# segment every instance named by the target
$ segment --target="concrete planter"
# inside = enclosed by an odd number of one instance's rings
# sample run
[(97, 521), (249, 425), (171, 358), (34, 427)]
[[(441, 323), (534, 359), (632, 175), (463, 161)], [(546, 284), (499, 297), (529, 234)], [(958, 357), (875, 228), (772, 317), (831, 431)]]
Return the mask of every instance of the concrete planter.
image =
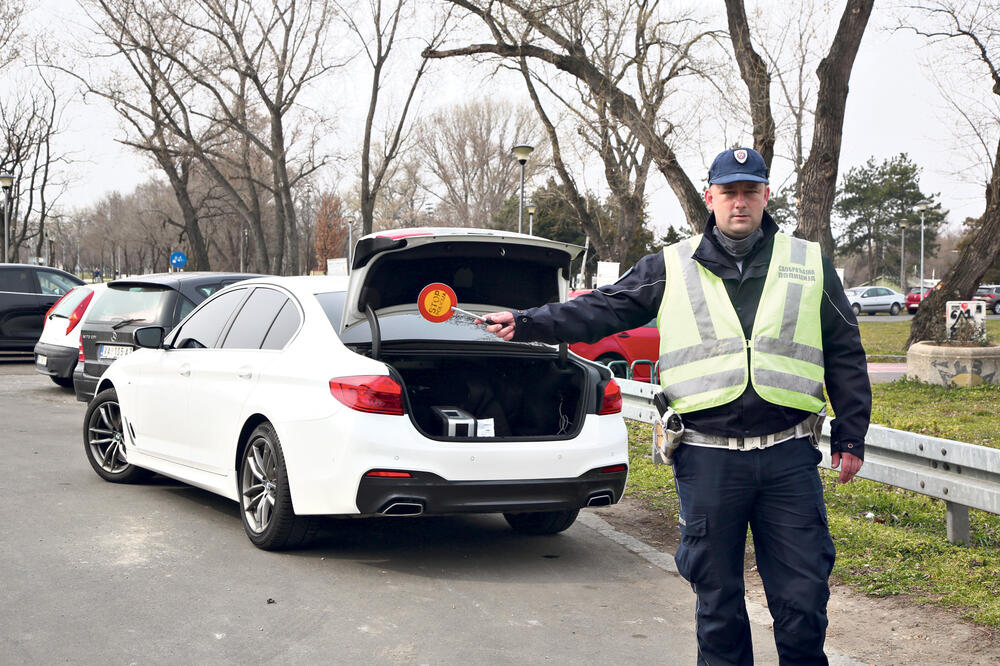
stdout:
[(929, 383), (946, 386), (974, 386), (983, 384), (1000, 385), (1000, 345), (980, 346), (957, 346), (941, 345), (931, 342), (918, 342), (911, 346), (907, 353), (907, 376)]

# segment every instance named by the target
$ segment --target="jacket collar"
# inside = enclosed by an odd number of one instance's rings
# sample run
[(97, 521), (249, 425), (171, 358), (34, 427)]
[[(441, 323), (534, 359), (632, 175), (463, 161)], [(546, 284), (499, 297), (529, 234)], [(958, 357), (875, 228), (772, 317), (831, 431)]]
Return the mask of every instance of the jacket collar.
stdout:
[(761, 227), (765, 237), (744, 260), (744, 268), (742, 276), (734, 258), (725, 251), (715, 237), (713, 230), (717, 225), (714, 213), (709, 215), (701, 241), (694, 254), (693, 258), (714, 274), (723, 279), (737, 279), (755, 277), (766, 274), (770, 260), (774, 235), (780, 230), (770, 215), (764, 210)]

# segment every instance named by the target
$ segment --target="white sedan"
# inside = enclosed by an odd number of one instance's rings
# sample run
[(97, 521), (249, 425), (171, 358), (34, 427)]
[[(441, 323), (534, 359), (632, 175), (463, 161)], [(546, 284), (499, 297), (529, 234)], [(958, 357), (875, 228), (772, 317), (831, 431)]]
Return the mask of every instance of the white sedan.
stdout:
[(607, 370), (554, 346), (502, 342), (459, 313), (444, 323), (430, 323), (417, 314), (416, 299), (424, 286), (438, 281), (452, 286), (462, 309), (474, 312), (520, 309), (566, 298), (570, 262), (579, 247), (518, 234), (472, 229), (409, 229), (366, 236), (358, 242), (350, 277), (262, 278), (240, 282), (207, 299), (167, 336), (159, 326), (135, 331), (139, 351), (114, 362), (102, 378), (84, 419), (84, 449), (95, 471), (108, 482), (134, 482), (154, 471), (238, 501), (247, 535), (261, 549), (282, 549), (303, 546), (315, 532), (317, 515), (401, 515), (500, 512), (516, 531), (546, 535), (569, 528), (581, 507), (613, 504), (621, 498), (627, 478), (627, 441), (619, 388)]

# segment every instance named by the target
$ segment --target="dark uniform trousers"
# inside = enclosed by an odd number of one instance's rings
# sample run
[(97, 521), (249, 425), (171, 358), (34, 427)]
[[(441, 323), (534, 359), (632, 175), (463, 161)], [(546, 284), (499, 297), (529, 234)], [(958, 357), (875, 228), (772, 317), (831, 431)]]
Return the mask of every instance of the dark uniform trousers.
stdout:
[(690, 582), (697, 596), (698, 665), (753, 664), (750, 624), (745, 605), (744, 558), (747, 527), (752, 531), (758, 571), (761, 576), (772, 618), (780, 664), (828, 664), (823, 649), (827, 624), (828, 579), (836, 553), (828, 528), (821, 480), (817, 468), (822, 454), (804, 437), (759, 450), (733, 451), (724, 448), (683, 445), (675, 452), (675, 481), (680, 503), (681, 543), (674, 558), (680, 574)]

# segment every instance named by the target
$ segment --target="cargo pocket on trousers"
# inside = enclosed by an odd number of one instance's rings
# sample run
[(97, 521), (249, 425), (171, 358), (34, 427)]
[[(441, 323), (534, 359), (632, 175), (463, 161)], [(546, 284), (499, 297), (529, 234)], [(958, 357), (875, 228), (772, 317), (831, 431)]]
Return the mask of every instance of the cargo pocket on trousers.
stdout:
[(705, 583), (711, 575), (711, 557), (708, 546), (707, 533), (707, 518), (703, 515), (692, 515), (687, 517), (681, 516), (679, 523), (682, 539), (675, 556), (675, 563), (681, 576), (693, 584)]

